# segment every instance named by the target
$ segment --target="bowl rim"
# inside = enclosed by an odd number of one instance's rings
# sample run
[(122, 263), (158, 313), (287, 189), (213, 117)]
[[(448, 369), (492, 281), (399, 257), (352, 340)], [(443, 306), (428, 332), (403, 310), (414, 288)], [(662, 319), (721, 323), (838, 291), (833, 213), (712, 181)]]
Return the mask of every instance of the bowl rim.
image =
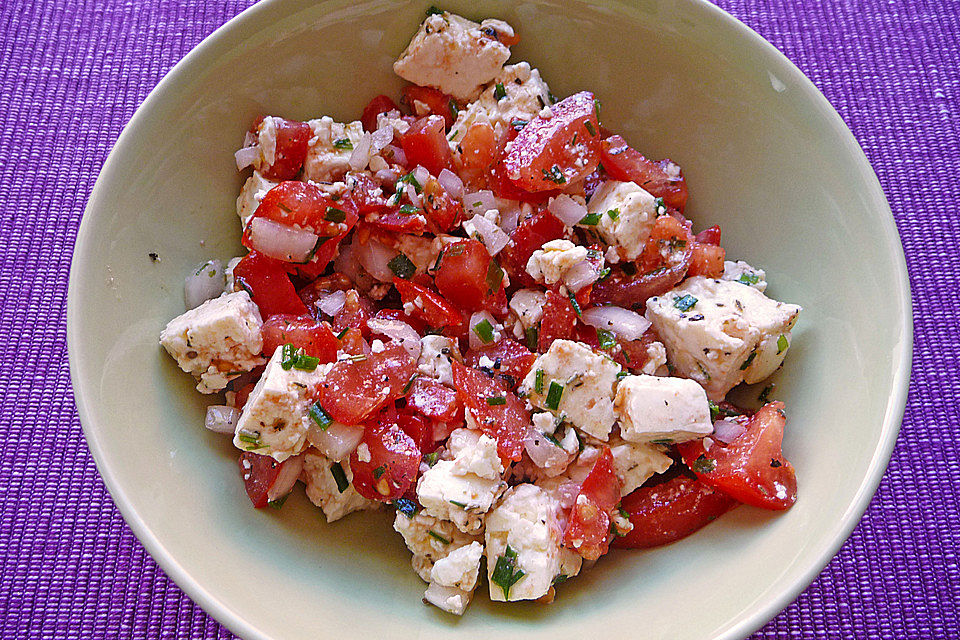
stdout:
[[(717, 636), (717, 640), (732, 640), (745, 638), (771, 620), (811, 584), (838, 552), (866, 511), (890, 460), (905, 410), (912, 364), (913, 340), (913, 310), (906, 260), (896, 223), (875, 171), (847, 125), (815, 84), (777, 48), (744, 23), (723, 9), (705, 0), (685, 0), (686, 4), (693, 5), (715, 24), (731, 29), (790, 74), (843, 147), (850, 151), (870, 193), (870, 205), (878, 210), (881, 228), (899, 285), (892, 293), (901, 320), (899, 349), (892, 354), (899, 360), (881, 425), (881, 435), (862, 481), (842, 519), (834, 529), (830, 541), (795, 581), (765, 603)], [(88, 397), (77, 364), (80, 335), (78, 311), (81, 272), (85, 269), (79, 257), (87, 254), (87, 245), (92, 242), (90, 218), (105, 195), (105, 178), (123, 148), (131, 144), (135, 130), (165, 93), (191, 81), (191, 67), (221, 54), (217, 48), (230, 42), (234, 31), (266, 21), (275, 13), (283, 14), (284, 5), (295, 5), (301, 0), (261, 0), (230, 19), (205, 37), (169, 70), (143, 100), (121, 132), (107, 157), (91, 192), (80, 223), (70, 267), (67, 301), (67, 347), (72, 387), (83, 432), (100, 474), (117, 508), (136, 537), (171, 580), (208, 614), (235, 634), (248, 640), (276, 640), (249, 623), (237, 612), (226, 606), (191, 574), (164, 546), (136, 511), (125, 489), (118, 481), (106, 460), (90, 409), (92, 401)], [(615, 4), (630, 5), (632, 0), (611, 0)]]

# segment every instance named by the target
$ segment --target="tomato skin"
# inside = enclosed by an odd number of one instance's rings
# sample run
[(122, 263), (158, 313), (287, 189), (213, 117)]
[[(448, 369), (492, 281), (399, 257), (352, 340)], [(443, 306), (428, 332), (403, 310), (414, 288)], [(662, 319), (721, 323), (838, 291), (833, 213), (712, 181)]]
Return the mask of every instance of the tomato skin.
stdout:
[[(350, 466), (353, 473), (352, 483), (357, 492), (368, 499), (386, 502), (399, 498), (412, 486), (416, 479), (422, 455), (415, 441), (401, 426), (401, 419), (396, 409), (391, 406), (378, 413), (365, 427), (364, 434), (358, 447), (350, 456)], [(369, 460), (360, 460), (359, 451), (364, 444), (369, 454)]]
[[(466, 365), (474, 368), (481, 369), (506, 385), (511, 391), (515, 390), (531, 369), (536, 357), (531, 351), (521, 344), (509, 338), (502, 338), (499, 342), (476, 350), (469, 350), (463, 358)], [(494, 362), (494, 366), (488, 369), (480, 366), (480, 359), (484, 356)]]
[(243, 480), (248, 497), (255, 508), (267, 507), (269, 491), (275, 482), (283, 465), (288, 461), (278, 462), (268, 455), (260, 455), (253, 452), (243, 451), (240, 455), (238, 462), (241, 477)]
[(449, 147), (444, 130), (444, 118), (436, 115), (430, 115), (413, 122), (408, 130), (400, 136), (400, 142), (410, 167), (422, 165), (433, 175), (438, 175), (444, 168), (452, 169), (452, 153)]
[[(275, 159), (272, 165), (260, 167), (260, 173), (266, 178), (272, 180), (293, 180), (301, 169), (309, 148), (309, 140), (314, 136), (309, 124), (302, 122), (273, 117), (273, 121), (276, 128), (276, 138)], [(262, 127), (262, 119), (257, 128)]]
[(720, 246), (695, 241), (691, 243), (690, 264), (687, 272), (687, 276), (695, 276), (699, 275), (711, 278), (720, 278), (723, 274), (724, 270), (725, 250)]
[(399, 293), (403, 303), (413, 305), (413, 317), (419, 318), (430, 326), (435, 328), (451, 326), (456, 326), (462, 323), (463, 319), (459, 311), (445, 298), (421, 285), (395, 276), (393, 283)]
[(447, 422), (463, 419), (463, 406), (456, 391), (431, 378), (417, 377), (412, 383), (407, 396), (407, 407), (427, 418)]
[(543, 314), (538, 339), (538, 351), (544, 354), (553, 342), (558, 339), (576, 339), (575, 330), (577, 317), (569, 299), (555, 291), (547, 291), (546, 295), (547, 299), (543, 309)]
[(450, 231), (459, 224), (464, 215), (463, 205), (448, 194), (437, 179), (431, 177), (423, 187), (421, 198), (424, 213), (429, 230), (435, 234), (445, 233)]
[(261, 331), (263, 339), (263, 353), (271, 356), (279, 346), (290, 343), (296, 348), (302, 348), (307, 355), (319, 358), (321, 363), (335, 361), (339, 343), (336, 337), (325, 323), (320, 323), (311, 316), (295, 316), (282, 314), (272, 316), (264, 322)]
[(507, 178), (517, 187), (529, 192), (536, 192), (553, 190), (587, 176), (597, 168), (600, 158), (599, 122), (597, 117), (594, 94), (584, 91), (572, 95), (550, 107), (552, 115), (548, 118), (537, 116), (521, 129), (514, 140), (507, 144), (503, 165)]
[(634, 182), (656, 197), (662, 197), (666, 205), (683, 212), (688, 198), (688, 190), (682, 174), (673, 179), (664, 168), (670, 161), (665, 160), (658, 163), (650, 160), (628, 145), (621, 136), (615, 135), (603, 140), (600, 146), (601, 162), (610, 176), (618, 180)]
[(402, 396), (405, 387), (416, 371), (416, 363), (399, 344), (390, 341), (381, 352), (368, 354), (362, 359), (357, 361), (345, 360), (335, 363), (319, 387), (319, 399), (326, 412), (337, 421), (353, 425), (362, 423), (387, 403)]
[(633, 529), (623, 537), (613, 539), (612, 546), (620, 548), (649, 548), (665, 545), (690, 535), (739, 504), (736, 500), (701, 481), (684, 476), (678, 476), (664, 483), (649, 487), (641, 487), (622, 499), (621, 508), (628, 513)]
[(374, 132), (377, 128), (377, 115), (399, 109), (391, 98), (383, 94), (374, 97), (365, 107), (360, 118), (363, 128), (367, 132)]
[(510, 235), (511, 242), (498, 255), (502, 266), (509, 275), (512, 282), (516, 282), (526, 286), (538, 286), (536, 282), (526, 271), (527, 262), (534, 251), (541, 248), (544, 243), (564, 237), (564, 224), (558, 219), (546, 210), (541, 210), (520, 223)]
[[(454, 384), (461, 402), (483, 432), (497, 441), (499, 455), (505, 467), (512, 461), (520, 461), (524, 448), (523, 441), (527, 427), (530, 423), (530, 416), (522, 401), (502, 385), (478, 370), (453, 360), (452, 364)], [(506, 403), (502, 405), (489, 405), (486, 400), (491, 397), (505, 397)]]
[(465, 239), (447, 246), (444, 251), (435, 278), (437, 288), (445, 298), (461, 309), (473, 312), (489, 307), (491, 299), (496, 298), (503, 287), (502, 280), (495, 291), (489, 290), (487, 282), (487, 276), (492, 258), (482, 243), (474, 239)]
[(795, 471), (782, 452), (782, 439), (786, 421), (783, 402), (776, 401), (765, 405), (747, 420), (745, 433), (726, 446), (715, 440), (709, 450), (705, 450), (702, 439), (677, 444), (685, 464), (692, 469), (699, 479), (743, 503), (771, 510), (785, 510), (790, 508), (796, 500), (797, 485)]
[(454, 119), (453, 111), (451, 104), (456, 105), (456, 101), (450, 96), (434, 88), (415, 85), (409, 85), (402, 88), (401, 103), (405, 104), (414, 115), (419, 115), (415, 103), (419, 102), (425, 105), (429, 114), (443, 117), (446, 129), (453, 125)]
[(401, 309), (384, 308), (379, 310), (375, 313), (374, 318), (380, 320), (392, 320), (406, 323), (412, 327), (416, 332), (422, 336), (426, 333), (430, 326), (424, 321), (417, 317), (408, 315)]
[(580, 491), (572, 509), (564, 535), (564, 544), (578, 553), (586, 560), (595, 560), (608, 551), (611, 523), (611, 515), (620, 500), (620, 483), (615, 471), (612, 453), (609, 447), (605, 445), (593, 468), (583, 482)]
[[(318, 187), (310, 183), (295, 181), (284, 181), (267, 192), (254, 213), (254, 217), (263, 217), (288, 226), (298, 225), (313, 232), (322, 237), (333, 237), (345, 232), (344, 225), (348, 231), (357, 221), (357, 214), (352, 206), (347, 206), (347, 201), (334, 202)], [(340, 209), (347, 215), (343, 224), (334, 223), (326, 220), (328, 208)], [(245, 232), (244, 245), (248, 246)]]
[(398, 207), (394, 209), (385, 213), (381, 214), (374, 219), (370, 219), (368, 223), (375, 228), (392, 233), (399, 234), (404, 234), (421, 235), (427, 231), (427, 223), (420, 215), (401, 214)]
[(310, 314), (297, 293), (282, 262), (263, 255), (256, 251), (251, 251), (238, 262), (233, 271), (236, 283), (249, 293), (264, 319), (280, 314), (286, 314), (300, 316)]
[(478, 122), (471, 125), (467, 130), (459, 144), (461, 152), (460, 158), (464, 168), (469, 171), (485, 171), (491, 167), (497, 157), (497, 140), (493, 127), (487, 122)]

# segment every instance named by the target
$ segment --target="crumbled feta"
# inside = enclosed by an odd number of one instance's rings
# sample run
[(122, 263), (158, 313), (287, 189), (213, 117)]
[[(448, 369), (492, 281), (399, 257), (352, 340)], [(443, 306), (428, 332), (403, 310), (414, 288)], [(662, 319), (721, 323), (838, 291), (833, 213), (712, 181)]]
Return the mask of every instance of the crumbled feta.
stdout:
[[(584, 432), (605, 441), (616, 419), (613, 402), (615, 385), (620, 367), (610, 359), (596, 353), (584, 344), (567, 340), (555, 340), (546, 353), (538, 357), (520, 387), (533, 405), (561, 416)], [(551, 387), (555, 396), (560, 391), (560, 397), (555, 406), (550, 406)], [(543, 371), (539, 392), (537, 388), (537, 371)]]
[(483, 545), (475, 541), (456, 549), (443, 558), (435, 562), (431, 572), (431, 582), (447, 587), (454, 587), (467, 591), (471, 591), (476, 587), (478, 578), (480, 562), (483, 552)]
[(327, 522), (333, 522), (355, 511), (378, 509), (382, 503), (365, 498), (358, 493), (352, 484), (353, 476), (348, 457), (339, 463), (350, 485), (341, 493), (331, 469), (336, 463), (315, 449), (309, 448), (304, 456), (304, 466), (299, 479), (305, 484), (306, 494), (312, 503), (322, 509)]
[[(640, 255), (644, 248), (657, 214), (654, 197), (635, 183), (611, 180), (602, 184), (593, 195), (588, 204), (588, 214), (599, 214), (600, 219), (596, 227), (606, 243), (616, 248), (620, 258), (627, 260), (634, 260)], [(617, 213), (611, 215), (611, 210)]]
[(495, 78), (510, 55), (510, 50), (497, 39), (483, 32), (484, 24), (478, 24), (449, 12), (428, 16), (403, 53), (393, 66), (395, 73), (409, 82), (422, 86), (430, 86), (461, 100), (472, 100), (478, 95), (482, 86)]
[(694, 276), (661, 296), (648, 298), (646, 316), (653, 324), (665, 345), (669, 362), (679, 373), (700, 383), (713, 401), (720, 401), (731, 388), (743, 381), (750, 383), (758, 382), (773, 373), (782, 362), (790, 343), (790, 333), (801, 310), (800, 306), (774, 301), (754, 288), (737, 282)]
[(672, 465), (673, 460), (655, 445), (647, 443), (639, 443), (629, 442), (619, 438), (611, 438), (610, 446), (616, 472), (621, 482), (621, 495), (626, 496), (640, 486), (653, 475), (664, 472)]
[(546, 302), (546, 295), (540, 291), (528, 289), (521, 289), (513, 294), (509, 304), (510, 308), (517, 316), (523, 328), (527, 329), (538, 327), (542, 317), (543, 307)]
[(202, 393), (214, 393), (225, 388), (228, 382), (242, 373), (263, 364), (264, 358), (259, 355), (262, 349), (262, 320), (258, 309), (245, 291), (226, 293), (217, 298), (209, 300), (170, 321), (160, 335), (160, 344), (175, 359), (182, 370), (193, 375), (198, 381), (197, 389)]
[[(318, 182), (340, 180), (350, 168), (349, 160), (353, 152), (352, 148), (358, 144), (364, 133), (361, 122), (356, 121), (345, 124), (336, 122), (327, 116), (307, 122), (314, 133), (303, 166), (304, 179)], [(350, 145), (342, 144), (340, 149), (334, 144), (339, 140), (348, 140)]]
[(241, 220), (244, 229), (253, 215), (266, 193), (280, 183), (265, 179), (258, 171), (254, 171), (252, 175), (246, 180), (237, 199), (236, 204), (237, 214)]
[(649, 375), (656, 375), (661, 367), (665, 366), (667, 361), (666, 350), (663, 344), (658, 341), (650, 343), (647, 347), (646, 351), (648, 359), (646, 363), (642, 366), (642, 373)]
[(548, 241), (531, 255), (526, 264), (526, 271), (535, 281), (549, 286), (560, 281), (568, 269), (587, 258), (588, 251), (586, 247), (576, 245), (568, 240), (562, 239)]
[(431, 581), (424, 593), (424, 601), (452, 614), (457, 615), (462, 615), (472, 599), (472, 592), (457, 588), (444, 586)]
[(448, 337), (436, 335), (428, 335), (421, 338), (421, 352), (418, 361), (418, 371), (421, 375), (435, 379), (448, 386), (453, 387), (452, 360), (462, 361), (456, 341)]
[(388, 112), (378, 114), (377, 119), (377, 128), (378, 130), (386, 126), (388, 126), (394, 129), (395, 134), (400, 135), (404, 134), (409, 129), (410, 125), (406, 120), (404, 120), (398, 110), (392, 110)]
[(469, 535), (462, 532), (451, 522), (437, 519), (422, 512), (418, 513), (411, 518), (397, 510), (393, 528), (401, 534), (407, 547), (413, 554), (412, 565), (417, 574), (426, 582), (430, 582), (432, 570), (435, 562), (444, 558), (456, 549), (482, 540), (482, 535)]
[[(548, 593), (556, 576), (560, 574), (561, 548), (561, 529), (557, 520), (559, 503), (540, 487), (530, 484), (520, 484), (508, 490), (498, 505), (487, 517), (485, 535), (488, 579), (491, 601), (513, 601), (540, 598)], [(507, 562), (514, 553), (512, 561), (523, 574), (505, 593), (502, 585), (492, 580), (498, 561), (504, 557)]]
[(617, 388), (615, 407), (621, 422), (621, 434), (624, 439), (633, 442), (662, 441), (666, 443), (680, 442), (709, 435), (713, 429), (706, 392), (696, 381), (684, 378), (637, 375), (624, 377)]
[(739, 282), (757, 289), (763, 293), (768, 285), (765, 279), (765, 272), (763, 269), (755, 268), (743, 261), (724, 261), (724, 272), (720, 279)]
[(557, 427), (557, 421), (552, 413), (544, 412), (536, 413), (532, 416), (532, 421), (535, 428), (542, 433), (552, 435), (555, 431)]

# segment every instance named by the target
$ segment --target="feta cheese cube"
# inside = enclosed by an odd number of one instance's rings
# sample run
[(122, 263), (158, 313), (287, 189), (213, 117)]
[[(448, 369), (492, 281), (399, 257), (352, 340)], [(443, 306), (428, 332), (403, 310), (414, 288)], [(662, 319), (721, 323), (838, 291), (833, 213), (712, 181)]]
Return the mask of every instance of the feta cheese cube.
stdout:
[(588, 251), (586, 247), (576, 245), (568, 240), (558, 239), (545, 243), (541, 248), (533, 252), (526, 265), (526, 271), (537, 282), (547, 285), (551, 285), (560, 281), (568, 269), (587, 258)]
[(483, 545), (475, 541), (456, 549), (435, 563), (431, 571), (431, 582), (447, 587), (453, 587), (467, 591), (471, 591), (476, 587), (477, 583), (481, 558), (483, 554)]
[(621, 434), (624, 439), (633, 442), (680, 442), (709, 435), (713, 428), (707, 396), (703, 388), (695, 380), (673, 377), (661, 377), (646, 375), (625, 376), (620, 382), (616, 392), (615, 407), (621, 422)]
[(430, 582), (432, 577), (432, 569), (436, 561), (440, 560), (459, 548), (482, 540), (482, 535), (469, 535), (462, 532), (451, 522), (437, 519), (422, 512), (410, 517), (397, 510), (393, 528), (403, 537), (406, 545), (413, 555), (412, 566), (419, 576), (426, 582)]
[(720, 279), (739, 282), (757, 289), (763, 293), (768, 285), (765, 279), (765, 270), (756, 268), (743, 261), (724, 261), (724, 272)]
[[(496, 38), (484, 33), (486, 23), (478, 24), (452, 13), (444, 12), (428, 16), (403, 53), (393, 66), (395, 73), (409, 82), (422, 86), (430, 86), (461, 100), (472, 100), (477, 96), (482, 86), (496, 77), (509, 57), (511, 51)], [(496, 20), (497, 26), (504, 24)]]
[(428, 335), (421, 338), (421, 352), (418, 361), (418, 371), (421, 375), (435, 379), (448, 386), (453, 387), (452, 360), (462, 361), (456, 341), (448, 337), (436, 335)]
[[(364, 133), (361, 122), (356, 121), (345, 124), (336, 122), (328, 116), (308, 121), (313, 133), (303, 167), (304, 179), (318, 182), (340, 180), (350, 168), (349, 160), (354, 146), (358, 144)], [(338, 145), (337, 141), (345, 141)]]
[(457, 615), (462, 615), (472, 599), (472, 592), (454, 587), (447, 587), (431, 581), (424, 593), (424, 601), (452, 614)]
[(315, 449), (310, 448), (304, 455), (304, 465), (300, 478), (306, 488), (306, 494), (312, 503), (321, 508), (328, 523), (333, 522), (355, 511), (379, 509), (382, 503), (365, 498), (357, 492), (352, 483), (353, 475), (348, 458), (339, 463), (347, 480), (351, 483), (341, 493), (332, 470), (336, 463)]
[(236, 202), (237, 214), (241, 220), (244, 229), (253, 215), (266, 193), (280, 183), (265, 179), (258, 171), (254, 171), (251, 177), (246, 180), (242, 188), (239, 196)]
[[(561, 416), (584, 432), (605, 441), (616, 419), (613, 401), (616, 382), (620, 367), (610, 359), (596, 353), (584, 344), (567, 340), (555, 340), (546, 353), (537, 358), (521, 386), (521, 390), (533, 405)], [(543, 372), (539, 391), (537, 382), (538, 370)]]
[(260, 356), (263, 342), (261, 334), (262, 320), (258, 309), (245, 291), (224, 294), (217, 298), (209, 300), (170, 321), (160, 335), (160, 344), (175, 359), (182, 370), (191, 374), (198, 380), (197, 390), (203, 393), (214, 393), (225, 388), (228, 382), (242, 373), (263, 364), (264, 358)]
[(510, 308), (517, 316), (523, 328), (527, 329), (538, 327), (542, 317), (543, 307), (546, 302), (546, 296), (543, 292), (529, 289), (521, 289), (513, 294), (509, 304)]
[[(616, 248), (619, 258), (627, 260), (634, 260), (640, 255), (649, 237), (651, 228), (658, 214), (654, 196), (632, 182), (623, 182), (611, 180), (602, 184), (593, 195), (588, 204), (588, 214), (599, 214), (600, 219), (596, 227), (606, 243)], [(617, 211), (612, 217), (609, 211)]]
[(286, 370), (281, 365), (283, 348), (278, 346), (254, 389), (250, 394), (237, 422), (234, 443), (236, 447), (271, 456), (279, 462), (299, 453), (307, 446), (307, 432), (310, 420), (308, 412), (313, 402), (313, 392), (322, 381), (332, 365), (322, 365), (311, 372), (294, 368)]
[(621, 495), (626, 496), (640, 486), (648, 479), (656, 474), (665, 472), (672, 464), (673, 460), (655, 445), (642, 442), (637, 443), (626, 441), (620, 438), (611, 438), (610, 446), (616, 472), (621, 482)]
[[(485, 535), (488, 579), (491, 601), (513, 601), (539, 598), (547, 594), (555, 578), (560, 574), (561, 548), (561, 529), (557, 520), (559, 503), (540, 487), (532, 484), (520, 484), (508, 490), (498, 505), (487, 517)], [(495, 574), (502, 576), (504, 568), (509, 568), (516, 575), (517, 569), (524, 574), (505, 590), (507, 585), (494, 579)], [(496, 571), (499, 562), (502, 571)]]
[(801, 310), (799, 306), (772, 300), (756, 289), (738, 282), (694, 276), (662, 295), (648, 299), (646, 317), (653, 323), (665, 346), (669, 362), (679, 373), (700, 383), (705, 389), (709, 398), (715, 401), (722, 400), (728, 391), (742, 381), (749, 383), (758, 382), (773, 373), (782, 362), (790, 343), (790, 333)]

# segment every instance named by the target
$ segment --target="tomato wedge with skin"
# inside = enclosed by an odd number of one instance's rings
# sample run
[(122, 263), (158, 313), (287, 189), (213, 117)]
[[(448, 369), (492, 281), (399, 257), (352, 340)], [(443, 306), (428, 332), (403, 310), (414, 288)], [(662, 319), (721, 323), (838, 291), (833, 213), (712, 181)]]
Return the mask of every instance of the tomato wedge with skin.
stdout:
[(346, 233), (357, 222), (357, 214), (351, 203), (345, 199), (335, 202), (318, 187), (309, 183), (297, 181), (286, 181), (280, 183), (265, 194), (254, 214), (255, 217), (263, 217), (284, 225), (291, 226), (297, 225), (312, 232), (321, 237), (335, 237)]
[[(530, 416), (523, 403), (519, 398), (499, 383), (478, 370), (454, 361), (452, 363), (454, 385), (463, 404), (481, 431), (497, 441), (499, 455), (505, 467), (511, 461), (520, 461), (524, 448), (523, 439), (530, 421)], [(502, 398), (504, 404), (499, 404)]]
[(402, 396), (406, 387), (416, 370), (416, 363), (398, 342), (389, 342), (381, 352), (361, 355), (352, 360), (343, 360), (336, 363), (319, 386), (319, 401), (326, 412), (334, 419), (345, 424), (361, 424), (388, 402)]
[(584, 91), (570, 96), (550, 107), (551, 117), (537, 116), (521, 129), (515, 138), (507, 144), (503, 165), (507, 178), (516, 186), (528, 192), (536, 192), (556, 189), (587, 176), (597, 168), (600, 160), (600, 141), (596, 102), (592, 93)]
[(284, 465), (289, 463), (289, 459), (283, 462), (278, 462), (269, 455), (262, 455), (251, 452), (245, 451), (240, 454), (238, 462), (241, 477), (243, 480), (248, 497), (255, 508), (262, 508), (267, 506), (269, 502), (269, 492), (276, 482)]
[(522, 221), (510, 235), (511, 242), (498, 255), (502, 266), (509, 275), (512, 282), (517, 282), (526, 286), (539, 286), (526, 270), (526, 265), (533, 252), (541, 248), (544, 243), (564, 237), (564, 223), (545, 210), (543, 210)]
[(309, 315), (308, 310), (298, 295), (282, 262), (263, 255), (256, 251), (251, 251), (238, 262), (233, 271), (235, 282), (249, 293), (264, 319), (280, 314), (286, 314), (298, 316)]
[(381, 94), (374, 97), (365, 107), (360, 118), (363, 128), (367, 132), (374, 132), (377, 128), (377, 116), (382, 113), (399, 110), (394, 101), (386, 95)]
[(681, 170), (671, 171), (676, 166), (668, 160), (657, 162), (648, 159), (627, 144), (621, 136), (615, 135), (603, 140), (600, 146), (601, 163), (609, 175), (615, 179), (635, 183), (656, 197), (662, 197), (666, 205), (683, 212), (688, 198), (688, 190)]
[(703, 439), (677, 444), (685, 464), (692, 469), (699, 479), (746, 504), (772, 510), (785, 510), (790, 508), (796, 500), (797, 484), (795, 471), (782, 452), (782, 440), (786, 419), (783, 402), (776, 401), (765, 405), (746, 421), (746, 432), (726, 446), (714, 440), (709, 449), (704, 448)]
[(407, 396), (407, 407), (427, 418), (447, 422), (462, 419), (463, 413), (463, 406), (456, 391), (434, 379), (422, 377), (416, 377), (413, 382)]
[(538, 349), (539, 353), (545, 353), (556, 339), (576, 339), (575, 331), (577, 316), (568, 297), (564, 296), (556, 291), (547, 291), (538, 338)]
[(437, 288), (445, 298), (461, 309), (472, 312), (493, 307), (501, 311), (497, 299), (503, 288), (502, 274), (497, 267), (491, 274), (491, 265), (492, 259), (484, 245), (476, 239), (466, 239), (449, 245), (444, 249), (435, 278)]
[[(531, 351), (521, 344), (509, 338), (502, 338), (498, 343), (475, 350), (469, 350), (463, 358), (466, 365), (482, 370), (507, 385), (510, 390), (515, 390), (531, 369), (536, 357)], [(482, 357), (490, 360), (493, 364), (486, 367), (482, 366), (481, 361)]]
[(593, 468), (583, 482), (572, 509), (564, 535), (564, 544), (588, 560), (596, 560), (608, 551), (611, 526), (611, 515), (620, 500), (620, 482), (616, 474), (612, 454), (609, 447), (605, 445)]
[[(309, 149), (309, 141), (313, 136), (313, 132), (309, 124), (302, 122), (273, 117), (272, 121), (276, 130), (274, 161), (271, 165), (261, 165), (259, 169), (261, 174), (266, 178), (272, 180), (293, 180), (300, 171)], [(260, 120), (254, 129), (260, 130), (262, 126), (263, 119)]]
[(408, 130), (400, 136), (400, 143), (410, 167), (423, 166), (433, 175), (438, 175), (444, 168), (452, 169), (452, 153), (446, 138), (443, 116), (430, 115), (413, 122)]
[(311, 316), (297, 316), (281, 314), (272, 316), (264, 322), (261, 331), (263, 342), (263, 353), (269, 357), (282, 345), (291, 344), (298, 349), (303, 349), (308, 356), (319, 358), (321, 363), (327, 363), (336, 360), (336, 354), (339, 347), (339, 342), (329, 327), (324, 323), (319, 322)]
[(421, 319), (431, 327), (437, 328), (451, 326), (459, 326), (463, 321), (463, 317), (455, 307), (441, 295), (430, 290), (423, 286), (395, 276), (393, 283), (397, 289), (404, 304), (412, 305), (412, 316)]
[(721, 515), (739, 504), (735, 499), (699, 480), (683, 476), (678, 476), (664, 483), (649, 487), (641, 487), (622, 499), (621, 506), (633, 525), (633, 529), (625, 535), (614, 539), (611, 546), (621, 548), (649, 548), (665, 545), (690, 535), (711, 522)]
[(687, 272), (687, 276), (695, 276), (699, 275), (711, 278), (720, 278), (724, 272), (725, 250), (721, 247), (716, 245), (695, 241), (691, 243), (690, 262)]
[(436, 178), (430, 177), (424, 186), (421, 198), (423, 209), (429, 230), (435, 234), (447, 233), (459, 224), (464, 215), (463, 205), (449, 195)]
[[(350, 465), (353, 475), (352, 483), (357, 492), (368, 499), (386, 502), (399, 498), (412, 486), (416, 479), (422, 454), (413, 438), (402, 428), (396, 407), (390, 406), (376, 415), (372, 421), (366, 424), (363, 436), (357, 449), (351, 454)], [(360, 450), (365, 450), (361, 460)]]

